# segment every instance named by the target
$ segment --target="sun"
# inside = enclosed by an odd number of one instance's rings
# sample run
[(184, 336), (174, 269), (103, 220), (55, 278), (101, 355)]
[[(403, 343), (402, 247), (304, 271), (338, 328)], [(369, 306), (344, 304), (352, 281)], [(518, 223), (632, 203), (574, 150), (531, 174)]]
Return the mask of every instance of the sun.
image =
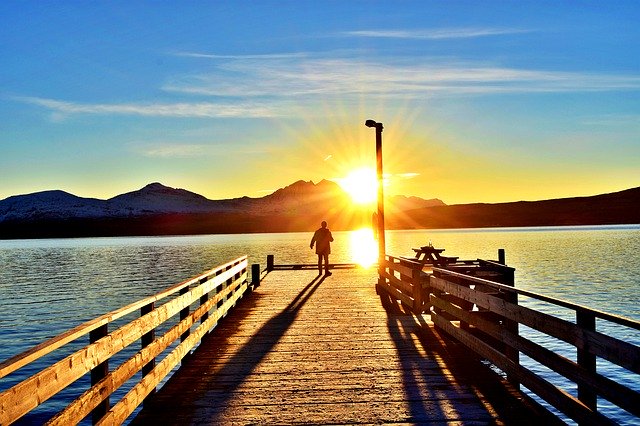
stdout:
[(374, 203), (377, 199), (377, 180), (375, 171), (371, 168), (362, 167), (351, 171), (343, 178), (337, 179), (337, 181), (344, 191), (348, 193), (354, 202), (358, 204), (369, 204)]

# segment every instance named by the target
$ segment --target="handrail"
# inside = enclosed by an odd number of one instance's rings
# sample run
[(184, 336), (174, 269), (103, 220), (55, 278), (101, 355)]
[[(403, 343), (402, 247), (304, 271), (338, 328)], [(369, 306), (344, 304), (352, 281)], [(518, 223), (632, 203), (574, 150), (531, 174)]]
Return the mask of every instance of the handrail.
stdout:
[(429, 309), (425, 288), (429, 283), (427, 274), (422, 271), (423, 264), (405, 258), (385, 255), (384, 259), (378, 264), (379, 280), (376, 288), (378, 292), (384, 291), (401, 301), (406, 307), (416, 313), (421, 313)]
[(640, 330), (640, 322), (629, 318), (584, 306), (576, 303), (530, 291), (502, 284), (481, 278), (471, 276), (441, 268), (433, 268), (434, 272), (460, 278), (474, 283), (486, 285), (502, 291), (530, 297), (566, 308), (594, 315), (597, 318), (610, 321), (620, 325)]
[[(6, 376), (81, 337), (89, 334), (91, 338), (88, 345), (43, 369), (5, 391), (0, 392), (0, 425), (12, 423), (90, 371), (93, 386), (50, 420), (48, 424), (62, 424), (77, 423), (93, 411), (94, 423), (109, 422), (121, 423), (141, 404), (144, 399), (200, 340), (249, 288), (247, 280), (247, 257), (243, 256), (155, 294), (86, 322), (5, 361), (0, 364), (0, 378)], [(123, 399), (108, 410), (110, 395), (140, 370), (144, 376)], [(142, 349), (110, 372), (107, 363), (114, 355), (136, 341), (142, 341)], [(108, 324), (140, 309), (140, 316), (109, 333)], [(181, 319), (159, 338), (155, 338), (156, 328), (179, 313)], [(179, 338), (181, 343), (156, 365), (154, 359)], [(154, 304), (171, 296), (176, 296), (159, 306)], [(191, 328), (199, 319), (201, 324), (192, 332)], [(190, 306), (199, 302), (199, 306), (191, 313)]]
[(45, 341), (30, 349), (14, 356), (0, 363), (0, 379), (22, 367), (48, 354), (62, 346), (90, 333), (102, 326), (138, 310), (144, 306), (158, 301), (171, 295), (204, 279), (208, 279), (210, 276), (243, 258), (241, 257), (196, 276), (179, 283), (156, 294), (152, 295), (88, 321), (61, 334)]
[[(565, 414), (580, 423), (599, 424), (611, 424), (612, 420), (598, 411), (597, 397), (601, 396), (621, 408), (636, 416), (640, 416), (640, 392), (598, 373), (596, 362), (598, 357), (640, 375), (640, 347), (596, 330), (596, 317), (636, 330), (640, 329), (640, 323), (631, 319), (611, 314), (566, 301), (440, 268), (434, 268), (434, 275), (430, 278), (429, 299), (434, 308), (430, 316), (435, 325), (449, 334), (506, 373), (512, 382), (520, 383)], [(577, 352), (577, 361), (573, 361), (527, 338), (518, 332), (518, 323), (573, 345)], [(507, 356), (513, 352), (523, 354), (577, 384), (578, 390), (577, 399), (566, 389), (562, 389), (519, 362), (519, 357)], [(571, 322), (518, 304), (518, 295), (534, 298), (576, 311), (576, 322)], [(471, 310), (474, 304), (479, 310)]]

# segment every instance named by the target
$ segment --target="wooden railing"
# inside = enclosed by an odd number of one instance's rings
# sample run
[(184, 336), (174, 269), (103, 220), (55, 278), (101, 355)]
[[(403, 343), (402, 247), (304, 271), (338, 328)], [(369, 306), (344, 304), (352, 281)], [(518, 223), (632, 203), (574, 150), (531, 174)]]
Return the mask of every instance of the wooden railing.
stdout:
[(418, 263), (402, 258), (389, 255), (386, 255), (383, 261), (378, 266), (379, 280), (376, 287), (378, 293), (381, 291), (385, 291), (414, 312), (420, 313), (428, 309), (428, 294), (427, 287), (429, 283), (429, 277), (426, 273), (422, 272), (422, 265)]
[[(435, 268), (430, 279), (429, 299), (434, 308), (430, 315), (434, 324), (461, 342), (504, 372), (514, 381), (521, 384), (570, 418), (582, 424), (610, 424), (614, 422), (598, 411), (597, 397), (601, 397), (635, 416), (640, 416), (640, 393), (622, 383), (598, 373), (595, 361), (600, 358), (628, 370), (626, 374), (640, 373), (640, 347), (596, 330), (596, 321), (616, 325), (622, 337), (629, 331), (640, 331), (640, 322), (588, 308), (583, 306), (506, 285), (444, 269)], [(518, 324), (567, 343), (576, 349), (576, 362), (518, 333)], [(518, 353), (523, 354), (563, 376), (577, 386), (577, 396), (572, 395), (569, 389), (563, 389), (549, 381), (519, 362)], [(525, 297), (550, 304), (557, 309), (567, 309), (575, 315), (575, 321), (570, 321), (517, 304), (519, 299)], [(515, 329), (508, 324), (516, 324)], [(470, 309), (475, 304), (476, 309)]]
[[(640, 322), (514, 287), (514, 269), (504, 265), (504, 253), (500, 252), (500, 262), (480, 260), (455, 262), (444, 268), (432, 268), (429, 274), (422, 271), (422, 265), (406, 259), (387, 255), (379, 267), (378, 291), (384, 291), (417, 314), (429, 313), (434, 324), (503, 371), (511, 383), (525, 387), (568, 417), (582, 424), (609, 424), (616, 423), (597, 410), (599, 396), (634, 416), (640, 417), (640, 392), (598, 372), (596, 364), (598, 358), (625, 369), (625, 374), (640, 374), (640, 347), (631, 343), (596, 330), (596, 319), (603, 329), (606, 323), (617, 327), (619, 335), (624, 336), (640, 330)], [(551, 337), (567, 343), (575, 349), (576, 362), (519, 333), (519, 325), (533, 329), (546, 338)], [(522, 354), (565, 377), (577, 387), (577, 396), (542, 377), (519, 360)], [(576, 321), (570, 321), (520, 305), (519, 298), (528, 298), (549, 304), (556, 310), (565, 309)]]
[[(0, 425), (7, 425), (17, 420), (85, 375), (90, 374), (92, 386), (47, 422), (52, 425), (76, 424), (91, 414), (94, 424), (121, 424), (182, 360), (235, 304), (251, 286), (259, 285), (259, 265), (252, 265), (252, 281), (247, 281), (247, 257), (244, 256), (185, 281), (157, 294), (106, 314), (72, 329), (0, 364), (0, 379), (24, 367), (31, 366), (46, 355), (62, 350), (81, 337), (89, 335), (89, 344), (58, 361), (54, 362), (12, 387), (0, 393)], [(140, 379), (121, 399), (110, 407), (110, 395), (140, 371)], [(108, 363), (115, 355), (137, 341), (141, 341), (141, 349), (134, 355), (115, 366)], [(140, 315), (114, 330), (109, 331), (109, 324), (139, 310)], [(156, 330), (164, 324), (171, 327), (161, 335), (156, 337)], [(168, 320), (178, 315), (180, 319), (170, 326)]]

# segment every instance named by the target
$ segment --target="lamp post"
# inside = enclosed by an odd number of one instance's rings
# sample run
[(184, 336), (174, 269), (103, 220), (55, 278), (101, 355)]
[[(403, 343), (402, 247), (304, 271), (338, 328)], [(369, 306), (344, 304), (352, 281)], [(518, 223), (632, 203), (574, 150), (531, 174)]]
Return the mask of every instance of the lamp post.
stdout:
[(386, 253), (385, 242), (384, 206), (383, 181), (382, 147), (382, 138), (383, 124), (375, 122), (374, 120), (366, 120), (365, 126), (376, 129), (376, 150), (377, 172), (378, 187), (377, 196), (377, 229), (379, 249), (379, 265), (381, 265)]

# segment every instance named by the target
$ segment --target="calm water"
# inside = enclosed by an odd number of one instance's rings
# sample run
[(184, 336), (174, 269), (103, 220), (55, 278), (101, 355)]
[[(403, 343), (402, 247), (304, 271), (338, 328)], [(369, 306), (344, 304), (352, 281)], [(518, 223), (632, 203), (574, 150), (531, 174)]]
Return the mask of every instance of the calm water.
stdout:
[[(311, 233), (290, 233), (284, 234), (218, 235), (171, 237), (139, 237), (0, 241), (0, 361), (5, 359), (84, 321), (137, 300), (234, 258), (247, 254), (251, 263), (265, 264), (267, 254), (274, 254), (278, 263), (315, 263), (316, 257), (308, 245)], [(516, 286), (640, 320), (640, 261), (640, 225), (601, 227), (519, 228), (472, 230), (442, 230), (392, 231), (387, 233), (387, 252), (394, 255), (412, 255), (411, 248), (432, 242), (434, 246), (446, 248), (445, 254), (463, 259), (496, 259), (498, 248), (505, 248), (507, 264), (516, 268)], [(376, 244), (367, 233), (334, 232), (331, 262), (354, 262), (375, 254)], [(638, 386), (636, 376), (604, 364), (599, 364), (598, 369), (619, 381)], [(572, 315), (524, 298), (521, 303), (573, 320)], [(575, 355), (562, 343), (539, 337), (540, 342), (575, 359)], [(531, 366), (561, 385), (564, 380), (532, 362)], [(632, 424), (638, 420), (622, 413), (614, 413), (618, 422)], [(19, 377), (0, 379), (0, 390), (12, 385)], [(625, 333), (624, 339), (640, 344), (639, 333)], [(38, 412), (26, 422), (41, 422)], [(537, 339), (532, 330), (520, 330)], [(607, 401), (600, 401), (600, 405), (608, 409)], [(43, 416), (52, 408), (42, 408)], [(86, 384), (79, 382), (74, 385), (80, 387)]]

